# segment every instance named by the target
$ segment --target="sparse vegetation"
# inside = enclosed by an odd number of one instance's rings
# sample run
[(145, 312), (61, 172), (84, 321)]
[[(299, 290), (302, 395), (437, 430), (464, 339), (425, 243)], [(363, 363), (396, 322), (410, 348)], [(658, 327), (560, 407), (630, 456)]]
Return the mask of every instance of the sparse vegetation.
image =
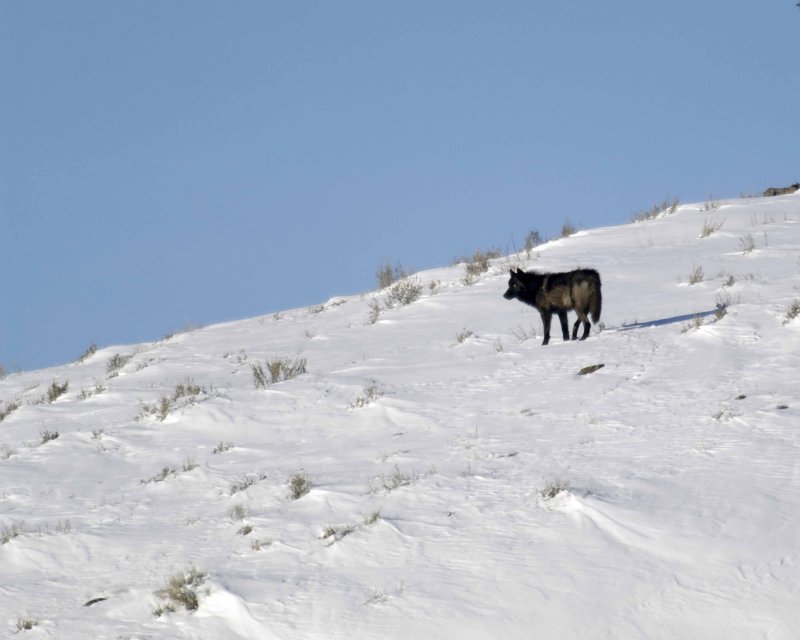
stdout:
[(486, 251), (476, 250), (470, 258), (463, 257), (456, 259), (456, 263), (465, 263), (466, 272), (462, 280), (464, 284), (469, 285), (473, 284), (480, 275), (488, 271), (490, 266), (490, 260), (501, 257), (502, 253), (496, 249), (491, 249)]
[(177, 468), (174, 467), (164, 466), (160, 472), (149, 478), (140, 481), (140, 484), (147, 484), (161, 482), (165, 480), (169, 477), (173, 475), (177, 474)]
[(67, 391), (69, 384), (67, 380), (61, 385), (54, 381), (48, 389), (46, 397), (48, 403), (52, 403), (56, 400)]
[(237, 521), (241, 521), (245, 519), (247, 513), (245, 507), (241, 505), (236, 505), (230, 509), (229, 514), (232, 520)]
[(189, 612), (196, 611), (199, 605), (197, 589), (205, 580), (207, 575), (199, 571), (195, 567), (191, 567), (188, 571), (175, 574), (170, 578), (166, 587), (156, 592), (156, 595), (165, 600), (153, 611), (154, 617), (159, 617), (165, 613), (175, 612), (180, 606)]
[(364, 519), (364, 524), (367, 526), (371, 526), (379, 520), (381, 515), (380, 511), (374, 511), (367, 515)]
[(631, 222), (639, 222), (655, 218), (663, 214), (671, 214), (675, 212), (679, 205), (679, 198), (676, 197), (671, 199), (668, 197), (662, 202), (654, 205), (649, 209), (634, 214), (631, 218)]
[(21, 535), (23, 531), (23, 527), (20, 523), (14, 522), (9, 526), (5, 526), (0, 527), (0, 546), (8, 543), (15, 538)]
[(407, 278), (393, 284), (386, 295), (386, 308), (392, 308), (406, 306), (417, 300), (421, 295), (423, 290), (423, 286), (417, 278)]
[(548, 483), (539, 491), (539, 496), (544, 500), (549, 500), (554, 498), (563, 491), (568, 491), (570, 487), (568, 482), (561, 480), (556, 480)]
[(259, 363), (251, 363), (255, 388), (260, 389), (276, 383), (289, 380), (307, 372), (307, 362), (305, 358), (301, 358), (294, 360), (287, 358), (278, 358), (267, 361), (264, 366)]
[(351, 405), (351, 408), (362, 408), (380, 398), (382, 394), (376, 385), (372, 384), (364, 389), (363, 393), (356, 397), (356, 398)]
[(196, 403), (198, 395), (207, 393), (206, 389), (195, 384), (190, 377), (183, 382), (179, 383), (171, 396), (162, 396), (159, 400), (152, 404), (143, 403), (141, 409), (140, 417), (155, 415), (162, 423), (167, 417), (176, 407), (190, 405)]
[(703, 206), (703, 211), (713, 211), (718, 209), (720, 205), (717, 200), (710, 196), (706, 201)]
[(184, 382), (179, 383), (176, 387), (174, 392), (172, 398), (175, 401), (186, 397), (193, 398), (202, 393), (205, 393), (205, 389), (195, 384), (191, 378), (187, 378)]
[(59, 436), (59, 431), (54, 431), (45, 430), (40, 432), (41, 438), (41, 443), (44, 444), (51, 441), (56, 440)]
[(784, 324), (787, 324), (791, 322), (800, 315), (800, 299), (795, 299), (790, 304), (786, 312)]
[(20, 403), (15, 401), (12, 401), (5, 403), (4, 408), (0, 409), (0, 422), (6, 419), (9, 415), (15, 411), (20, 407)]
[(376, 493), (382, 490), (388, 493), (398, 488), (412, 484), (419, 478), (418, 474), (408, 474), (401, 472), (398, 466), (395, 466), (394, 471), (389, 476), (381, 475), (376, 479), (369, 481), (369, 489), (370, 493)]
[(225, 452), (234, 447), (233, 443), (220, 441), (219, 444), (212, 449), (212, 454), (220, 454)]
[(531, 328), (530, 332), (523, 327), (519, 325), (512, 329), (512, 333), (517, 341), (520, 343), (523, 343), (536, 337), (535, 329)]
[(694, 315), (692, 320), (689, 324), (685, 325), (681, 332), (682, 333), (686, 333), (693, 330), (696, 330), (703, 326), (704, 320), (702, 316), (698, 314)]
[(704, 272), (702, 266), (696, 264), (689, 276), (688, 283), (690, 285), (694, 285), (699, 283), (703, 281), (704, 277)]
[(367, 303), (370, 309), (368, 317), (368, 324), (372, 325), (376, 323), (379, 317), (381, 312), (381, 308), (380, 304), (377, 299), (373, 298)]
[(256, 551), (260, 551), (262, 549), (271, 545), (273, 541), (266, 539), (257, 539), (252, 541), (250, 545), (252, 550)]
[(110, 358), (107, 363), (107, 373), (112, 377), (118, 374), (120, 370), (128, 364), (133, 357), (133, 354), (124, 355), (117, 353)]
[(562, 225), (560, 235), (561, 238), (566, 238), (574, 234), (579, 230), (571, 223), (569, 219), (566, 219)]
[(746, 234), (745, 236), (740, 237), (739, 241), (739, 245), (741, 250), (743, 254), (747, 254), (753, 252), (756, 246), (754, 237), (750, 234)]
[(723, 281), (722, 286), (726, 288), (732, 287), (735, 283), (735, 277), (731, 274), (722, 274), (725, 279)]
[[(373, 297), (368, 301), (369, 313), (367, 322), (371, 325), (376, 323), (382, 311), (408, 305), (420, 298), (425, 288), (418, 278), (410, 277), (405, 278), (390, 285), (385, 295), (385, 301), (383, 307), (377, 297)], [(432, 282), (428, 286), (432, 294), (438, 283)]]
[(93, 396), (103, 393), (106, 389), (101, 383), (97, 383), (93, 389), (85, 390), (87, 389), (82, 389), (78, 399), (85, 400)]
[[(178, 469), (174, 466), (164, 466), (160, 472), (149, 478), (140, 481), (140, 484), (148, 484), (161, 482), (174, 475), (178, 475)], [(198, 466), (192, 458), (187, 458), (181, 466), (183, 472), (189, 472), (193, 470)]]
[(377, 270), (376, 275), (379, 289), (383, 289), (387, 288), (396, 282), (407, 278), (410, 274), (406, 272), (400, 264), (395, 265), (394, 267), (387, 262), (381, 265)]
[(456, 339), (458, 344), (463, 344), (466, 340), (474, 335), (472, 331), (464, 329), (463, 331), (457, 334)]
[(96, 353), (98, 349), (97, 345), (93, 343), (88, 347), (78, 360), (79, 364), (84, 362), (91, 357)]
[(0, 461), (8, 460), (11, 456), (16, 455), (17, 451), (10, 446), (6, 444), (2, 444), (0, 447)]
[(32, 629), (39, 624), (38, 620), (31, 618), (18, 618), (16, 625), (17, 632), (28, 631)]
[(523, 247), (526, 253), (528, 258), (530, 258), (532, 253), (533, 249), (543, 244), (544, 240), (538, 230), (530, 230), (525, 237)]
[(725, 406), (721, 406), (712, 416), (713, 419), (719, 422), (730, 420), (736, 416), (731, 409)]
[(244, 491), (257, 482), (257, 479), (252, 477), (245, 474), (238, 478), (235, 482), (231, 484), (230, 491), (232, 495)]
[(342, 525), (338, 526), (326, 525), (323, 529), (320, 538), (328, 544), (332, 544), (342, 539), (356, 530), (356, 525)]
[(310, 477), (305, 472), (298, 472), (289, 478), (289, 487), (288, 496), (290, 500), (297, 500), (310, 492), (312, 485)]
[(708, 237), (721, 229), (725, 221), (716, 222), (712, 220), (705, 220), (699, 236), (701, 239)]

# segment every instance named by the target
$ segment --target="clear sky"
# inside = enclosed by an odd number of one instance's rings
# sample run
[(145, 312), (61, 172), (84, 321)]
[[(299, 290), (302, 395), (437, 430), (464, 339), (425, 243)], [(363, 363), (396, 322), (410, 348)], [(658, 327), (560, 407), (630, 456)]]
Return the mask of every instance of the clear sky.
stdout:
[(552, 238), (566, 218), (582, 228), (619, 224), (670, 195), (686, 202), (737, 196), (799, 181), (800, 101), (800, 11), (791, 0), (735, 3), (711, 0), (587, 2), (365, 1), (296, 2), (0, 0), (0, 291), (0, 362), (7, 372), (73, 361), (89, 347), (154, 340), (184, 328), (293, 308), (375, 288), (377, 267), (386, 260), (414, 270), (444, 265), (476, 249), (509, 248), (533, 228)]

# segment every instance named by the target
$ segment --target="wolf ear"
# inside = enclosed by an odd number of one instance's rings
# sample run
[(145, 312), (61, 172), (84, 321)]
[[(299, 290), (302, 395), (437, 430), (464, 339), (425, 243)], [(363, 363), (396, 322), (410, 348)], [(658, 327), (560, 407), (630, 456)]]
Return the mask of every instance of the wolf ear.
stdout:
[(524, 273), (518, 266), (517, 270), (516, 275), (522, 275)]

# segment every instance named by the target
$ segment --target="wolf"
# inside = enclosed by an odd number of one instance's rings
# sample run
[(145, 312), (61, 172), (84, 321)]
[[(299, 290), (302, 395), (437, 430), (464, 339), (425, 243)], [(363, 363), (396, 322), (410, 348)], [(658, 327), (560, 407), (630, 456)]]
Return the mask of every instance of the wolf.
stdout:
[(765, 197), (767, 197), (790, 194), (794, 193), (800, 189), (800, 183), (795, 183), (787, 187), (772, 187), (765, 190), (762, 195)]
[(557, 314), (560, 320), (564, 340), (570, 340), (567, 317), (567, 311), (574, 309), (579, 317), (573, 328), (571, 339), (576, 340), (579, 327), (583, 322), (584, 329), (580, 340), (585, 340), (588, 336), (591, 327), (588, 316), (590, 313), (594, 324), (599, 321), (602, 304), (601, 282), (599, 273), (593, 269), (581, 269), (560, 273), (549, 273), (527, 272), (511, 269), (508, 288), (503, 297), (508, 300), (517, 299), (536, 308), (540, 313), (544, 330), (544, 339), (541, 345), (548, 345), (550, 338), (550, 326), (553, 313)]

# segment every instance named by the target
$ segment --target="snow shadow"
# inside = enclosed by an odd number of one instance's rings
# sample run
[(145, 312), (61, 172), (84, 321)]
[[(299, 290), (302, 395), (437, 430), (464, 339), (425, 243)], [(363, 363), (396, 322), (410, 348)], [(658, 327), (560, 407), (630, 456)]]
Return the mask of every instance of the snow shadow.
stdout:
[(617, 330), (625, 331), (642, 328), (662, 326), (675, 323), (679, 323), (692, 321), (696, 318), (701, 318), (720, 313), (724, 313), (727, 305), (717, 305), (714, 309), (706, 311), (687, 314), (665, 318), (650, 321), (638, 322), (630, 324), (624, 324)]

